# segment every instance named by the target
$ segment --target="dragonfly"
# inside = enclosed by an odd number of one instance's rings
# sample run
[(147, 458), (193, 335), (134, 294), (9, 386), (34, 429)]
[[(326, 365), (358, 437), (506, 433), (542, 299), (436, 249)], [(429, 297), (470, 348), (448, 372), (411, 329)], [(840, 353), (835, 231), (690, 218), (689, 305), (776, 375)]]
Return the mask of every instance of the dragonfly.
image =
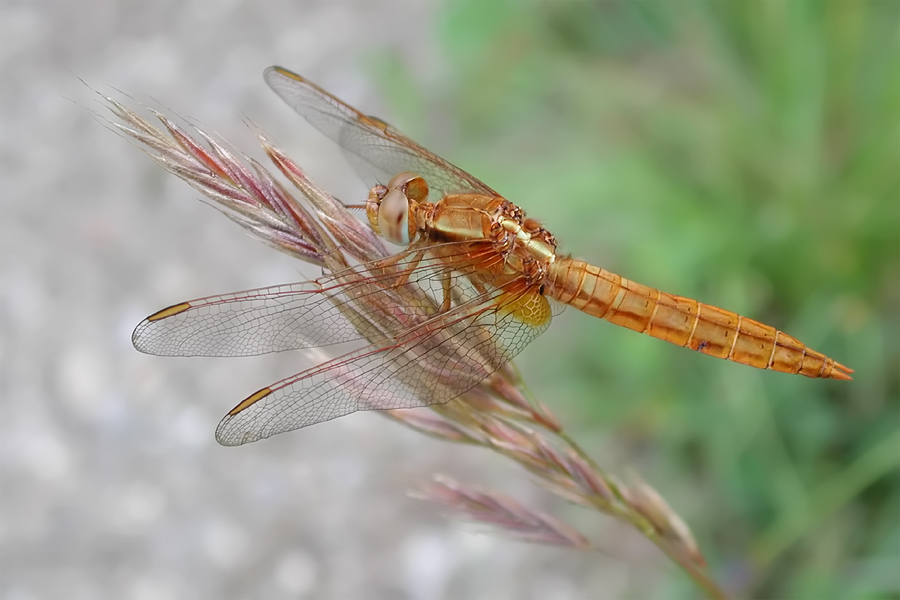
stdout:
[(316, 280), (189, 300), (156, 312), (137, 325), (132, 340), (139, 352), (167, 356), (246, 356), (362, 340), (363, 346), (265, 387), (239, 402), (219, 423), (215, 436), (222, 445), (240, 445), (363, 410), (403, 409), (445, 403), (466, 393), (503, 367), (548, 327), (553, 317), (568, 306), (623, 327), (708, 355), (753, 367), (817, 378), (849, 380), (852, 370), (773, 327), (718, 307), (642, 285), (558, 251), (556, 238), (524, 211), (475, 177), (414, 142), (381, 119), (365, 115), (299, 75), (280, 67), (270, 67), (265, 72), (266, 83), (304, 119), (340, 146), (358, 173), (373, 184), (363, 207), (372, 230), (401, 251), (326, 274)]

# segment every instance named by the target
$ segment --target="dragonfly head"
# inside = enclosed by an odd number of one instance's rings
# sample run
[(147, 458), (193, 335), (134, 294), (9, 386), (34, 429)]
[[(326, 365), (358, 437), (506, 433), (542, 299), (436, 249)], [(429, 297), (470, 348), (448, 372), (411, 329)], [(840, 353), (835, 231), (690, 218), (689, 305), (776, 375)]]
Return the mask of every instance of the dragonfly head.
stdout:
[(418, 233), (413, 212), (418, 204), (425, 201), (428, 196), (428, 185), (421, 176), (410, 172), (403, 172), (394, 176), (386, 186), (380, 185), (374, 186), (370, 191), (366, 206), (367, 216), (372, 227), (377, 233), (392, 243), (405, 246), (414, 241)]

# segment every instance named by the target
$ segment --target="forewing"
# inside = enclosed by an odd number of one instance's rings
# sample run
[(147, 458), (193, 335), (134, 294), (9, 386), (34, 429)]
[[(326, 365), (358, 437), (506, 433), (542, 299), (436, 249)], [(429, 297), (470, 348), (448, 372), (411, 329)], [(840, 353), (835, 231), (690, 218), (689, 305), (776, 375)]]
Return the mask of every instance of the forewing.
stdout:
[(315, 281), (262, 288), (191, 300), (162, 310), (142, 321), (131, 336), (135, 348), (144, 353), (165, 356), (215, 356), (220, 357), (249, 356), (348, 341), (361, 337), (351, 320), (342, 316), (327, 293)]
[(269, 67), (264, 74), (267, 84), (298, 113), (321, 132), (341, 146), (346, 153), (364, 162), (366, 166), (361, 166), (359, 160), (350, 160), (354, 167), (367, 184), (386, 183), (396, 174), (406, 171), (414, 172), (424, 177), (432, 192), (429, 201), (436, 202), (446, 194), (472, 192), (496, 196), (496, 192), (474, 177), (417, 144), (380, 119), (367, 116), (300, 76), (280, 67)]
[[(337, 358), (274, 384), (252, 395), (235, 407), (220, 423), (216, 432), (217, 441), (226, 446), (239, 445), (342, 416), (361, 410), (405, 409), (446, 402), (462, 394), (482, 381), (519, 353), (526, 345), (546, 329), (550, 321), (550, 308), (545, 298), (532, 288), (519, 293), (498, 289), (447, 313), (436, 316), (402, 338), (382, 347), (372, 346)], [(525, 320), (520, 309), (524, 295), (538, 308)]]
[(448, 277), (460, 283), (473, 269), (469, 267), (453, 267), (453, 254), (445, 249), (459, 244), (444, 244), (443, 258), (430, 256), (414, 261), (415, 252), (405, 251), (392, 257), (359, 265), (338, 273), (309, 282), (280, 285), (191, 300), (164, 309), (147, 318), (136, 327), (132, 337), (133, 345), (143, 353), (165, 356), (209, 356), (224, 357), (249, 356), (302, 348), (317, 347), (363, 339), (374, 343), (377, 339), (400, 336), (436, 312), (443, 283)]

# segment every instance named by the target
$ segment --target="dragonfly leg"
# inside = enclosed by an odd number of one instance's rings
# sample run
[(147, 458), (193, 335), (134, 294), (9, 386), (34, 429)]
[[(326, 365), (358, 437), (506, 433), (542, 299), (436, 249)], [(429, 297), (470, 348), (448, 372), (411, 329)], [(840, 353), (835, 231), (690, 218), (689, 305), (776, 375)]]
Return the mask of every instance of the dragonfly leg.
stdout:
[(483, 282), (475, 280), (471, 282), (479, 294), (486, 294), (488, 291), (488, 287)]
[(393, 266), (397, 265), (400, 261), (409, 256), (409, 251), (403, 251), (398, 253), (379, 260), (374, 263), (378, 268), (386, 269)]
[[(395, 266), (398, 271), (397, 277), (387, 286), (392, 288), (402, 286), (408, 283), (410, 277), (415, 270), (426, 253), (424, 249), (413, 252), (414, 248), (411, 246), (406, 250), (374, 262), (372, 266), (385, 271), (385, 278), (388, 275), (387, 270)], [(412, 258), (408, 264), (404, 266), (398, 266), (399, 263), (412, 255)]]
[(424, 249), (415, 253), (407, 266), (405, 266), (391, 287), (398, 287), (407, 284), (411, 275), (415, 271), (426, 252)]
[(439, 308), (439, 313), (444, 313), (450, 310), (452, 301), (451, 288), (452, 281), (451, 278), (451, 273), (448, 271), (443, 274), (442, 279), (442, 285), (443, 297), (442, 302)]

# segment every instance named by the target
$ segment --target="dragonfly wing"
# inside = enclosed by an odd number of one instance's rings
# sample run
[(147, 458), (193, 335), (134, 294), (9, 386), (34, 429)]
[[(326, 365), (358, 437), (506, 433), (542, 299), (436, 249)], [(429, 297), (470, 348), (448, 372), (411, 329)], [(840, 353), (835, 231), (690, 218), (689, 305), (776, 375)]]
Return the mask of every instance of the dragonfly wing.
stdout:
[(432, 248), (444, 248), (442, 258), (430, 257), (413, 261), (414, 253), (405, 251), (391, 257), (362, 264), (314, 281), (274, 286), (191, 300), (161, 310), (139, 323), (132, 336), (133, 345), (143, 353), (165, 356), (209, 356), (224, 357), (249, 356), (302, 348), (318, 347), (363, 339), (373, 342), (380, 338), (400, 335), (436, 312), (443, 283), (449, 277), (460, 285), (472, 268), (463, 266), (455, 268), (446, 263), (454, 257), (446, 248), (456, 244), (441, 244)]
[(215, 356), (219, 357), (248, 356), (299, 348), (304, 348), (348, 341), (362, 337), (351, 320), (341, 316), (339, 308), (332, 303), (334, 296), (323, 290), (316, 281), (275, 286), (191, 300), (164, 309), (147, 318), (137, 326), (132, 336), (133, 346), (143, 353), (164, 356)]
[(401, 338), (381, 347), (373, 346), (339, 357), (274, 384), (250, 396), (226, 415), (217, 428), (216, 437), (223, 446), (239, 445), (342, 416), (361, 410), (405, 409), (447, 402), (475, 386), (509, 361), (548, 326), (551, 318), (549, 303), (535, 288), (516, 293), (508, 290), (495, 290), (473, 302), (467, 302), (455, 309), (435, 317)]
[(318, 130), (337, 143), (351, 156), (350, 162), (367, 184), (386, 183), (396, 174), (405, 171), (414, 172), (424, 177), (433, 193), (431, 201), (435, 202), (448, 193), (476, 192), (493, 196), (499, 195), (482, 182), (414, 142), (380, 119), (365, 115), (302, 77), (280, 67), (269, 67), (264, 74), (267, 84), (288, 104)]

